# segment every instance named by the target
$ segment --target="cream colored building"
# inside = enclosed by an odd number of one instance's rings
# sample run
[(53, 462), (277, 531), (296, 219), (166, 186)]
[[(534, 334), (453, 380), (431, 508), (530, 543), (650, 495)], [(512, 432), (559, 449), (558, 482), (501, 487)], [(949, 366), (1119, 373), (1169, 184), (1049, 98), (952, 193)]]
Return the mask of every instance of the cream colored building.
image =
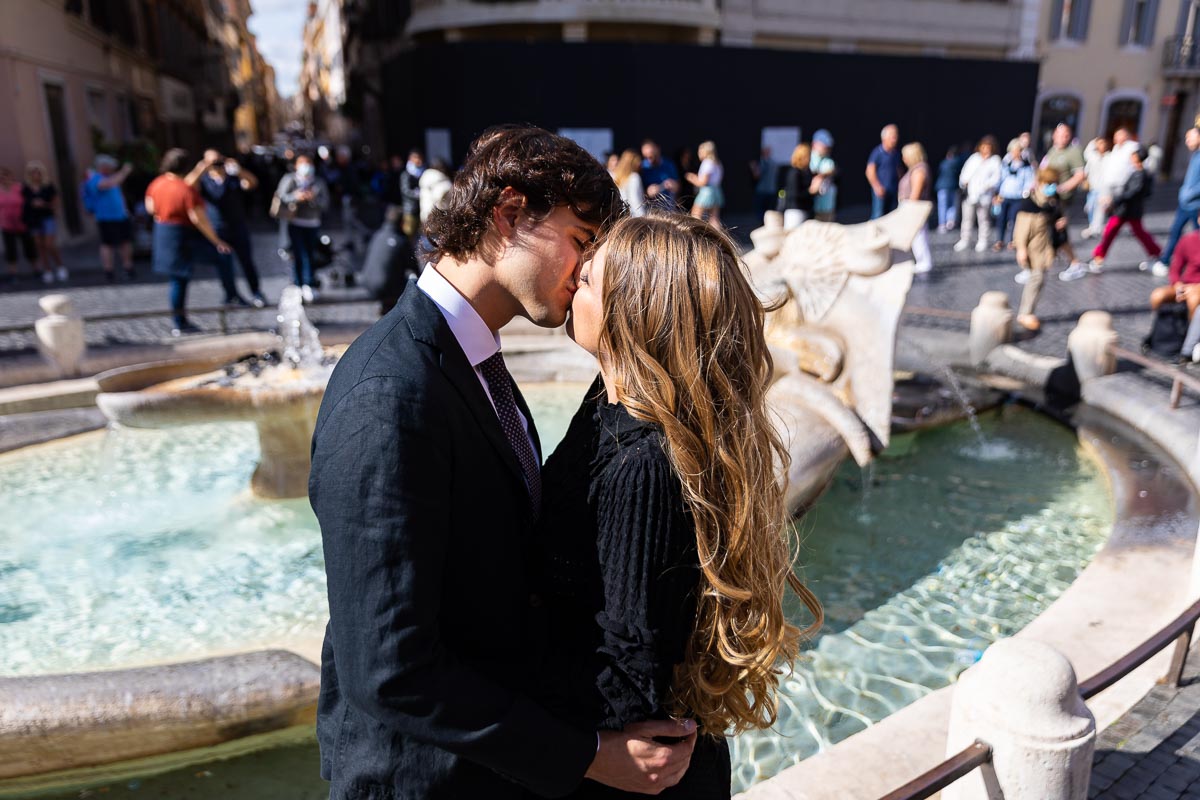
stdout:
[(1037, 49), (1041, 64), (1038, 96), (1033, 115), (1034, 136), (1045, 143), (1057, 122), (1070, 122), (1083, 142), (1100, 135), (1108, 136), (1121, 124), (1133, 130), (1145, 144), (1159, 143), (1167, 152), (1164, 167), (1177, 176), (1184, 167), (1182, 137), (1200, 110), (1200, 64), (1194, 49), (1185, 52), (1182, 44), (1193, 2), (1189, 0), (1044, 0), (1037, 27)]
[(0, 163), (21, 175), (28, 160), (42, 161), (62, 191), (61, 227), (66, 238), (86, 233), (91, 223), (79, 207), (75, 189), (93, 159), (93, 135), (109, 141), (126, 141), (155, 126), (159, 105), (171, 89), (160, 82), (139, 26), (140, 19), (104, 22), (121, 28), (107, 33), (86, 16), (65, 10), (63, 0), (14, 0), (0, 3), (0, 85), (7, 124), (0, 138)]
[(1025, 34), (1037, 12), (1038, 0), (995, 2), (987, 0), (843, 0), (685, 0), (529, 0), (486, 4), (469, 0), (414, 0), (406, 32), (418, 41), (464, 41), (501, 38), (532, 40), (667, 42), (752, 47), (990, 58), (1032, 58), (1033, 42)]

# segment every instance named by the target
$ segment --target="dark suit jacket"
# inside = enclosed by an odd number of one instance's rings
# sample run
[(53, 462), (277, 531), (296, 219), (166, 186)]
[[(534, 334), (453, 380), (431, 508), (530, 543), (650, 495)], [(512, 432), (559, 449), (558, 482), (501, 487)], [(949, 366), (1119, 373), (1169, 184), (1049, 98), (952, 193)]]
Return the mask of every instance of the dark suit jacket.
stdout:
[(314, 434), (310, 498), (322, 529), (331, 618), (325, 635), (317, 726), (323, 776), (331, 782), (332, 799), (503, 798), (523, 796), (522, 786), (549, 798), (575, 789), (595, 754), (596, 733), (567, 725), (528, 698), (545, 642), (544, 620), (527, 578), (532, 519), (520, 465), (505, 438), (494, 410), (439, 309), (411, 283), (397, 306), (354, 343), (341, 358), (328, 385)]

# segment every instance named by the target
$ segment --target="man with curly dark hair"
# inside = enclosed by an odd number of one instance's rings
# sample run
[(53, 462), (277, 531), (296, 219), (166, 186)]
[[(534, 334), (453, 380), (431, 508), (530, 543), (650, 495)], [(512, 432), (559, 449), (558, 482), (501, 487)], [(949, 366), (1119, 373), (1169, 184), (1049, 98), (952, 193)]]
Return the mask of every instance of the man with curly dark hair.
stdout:
[[(677, 783), (687, 768), (695, 739), (693, 722), (652, 721), (621, 731), (593, 731), (557, 717), (532, 699), (547, 640), (545, 613), (528, 570), (533, 526), (541, 508), (540, 445), (531, 414), (502, 360), (498, 331), (516, 315), (550, 328), (564, 323), (582, 262), (598, 232), (622, 211), (616, 188), (602, 165), (568, 139), (531, 127), (508, 127), (487, 132), (474, 144), (441, 209), (432, 214), (426, 228), (436, 253), (415, 287), (342, 356), (328, 385), (314, 435), (310, 498), (322, 529), (331, 616), (324, 641), (318, 723), (322, 770), (334, 798), (508, 798), (568, 795), (587, 777), (623, 790), (654, 793)], [(656, 743), (655, 736), (679, 738), (676, 744)]]

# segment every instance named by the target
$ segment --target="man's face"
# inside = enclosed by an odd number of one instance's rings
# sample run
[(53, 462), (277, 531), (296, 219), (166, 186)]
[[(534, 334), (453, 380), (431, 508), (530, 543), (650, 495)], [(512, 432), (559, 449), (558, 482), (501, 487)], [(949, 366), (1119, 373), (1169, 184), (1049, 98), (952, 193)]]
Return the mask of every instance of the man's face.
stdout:
[(1052, 137), (1052, 143), (1057, 148), (1064, 148), (1070, 145), (1072, 135), (1072, 131), (1070, 127), (1065, 125), (1060, 125), (1055, 128)]
[(1128, 131), (1122, 128), (1118, 128), (1113, 135), (1113, 142), (1114, 146), (1120, 146), (1130, 139)]
[(889, 151), (895, 149), (898, 143), (899, 136), (897, 127), (890, 126), (882, 132), (881, 141), (885, 149)]
[(1109, 151), (1109, 144), (1107, 140), (1103, 138), (1098, 138), (1095, 143), (1095, 148), (1096, 152), (1102, 155)]
[(651, 162), (657, 162), (660, 154), (659, 149), (654, 143), (645, 143), (641, 149), (642, 158)]
[(596, 227), (581, 220), (567, 206), (559, 206), (543, 219), (535, 220), (523, 213), (518, 216), (513, 234), (503, 255), (495, 264), (497, 282), (504, 286), (521, 307), (519, 313), (541, 327), (556, 327), (562, 325), (578, 286), (576, 280), (583, 254), (589, 250), (596, 233)]
[(423, 159), (419, 154), (414, 154), (409, 157), (409, 163), (418, 168), (423, 166)]
[(1200, 148), (1200, 132), (1196, 128), (1192, 128), (1187, 131), (1185, 138), (1185, 143), (1189, 151), (1195, 151)]
[(566, 324), (566, 334), (588, 352), (597, 356), (603, 316), (603, 279), (607, 245), (602, 245), (588, 261), (582, 264), (577, 280), (578, 288), (571, 305), (570, 316)]

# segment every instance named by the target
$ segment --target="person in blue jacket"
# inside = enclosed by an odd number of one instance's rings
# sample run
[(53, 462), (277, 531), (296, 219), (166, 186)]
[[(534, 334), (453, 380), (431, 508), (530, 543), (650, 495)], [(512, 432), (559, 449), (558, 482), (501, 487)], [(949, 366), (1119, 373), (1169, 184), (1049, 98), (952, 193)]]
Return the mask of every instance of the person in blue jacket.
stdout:
[(1172, 256), (1180, 238), (1187, 226), (1197, 227), (1197, 216), (1200, 211), (1200, 128), (1192, 127), (1185, 134), (1185, 143), (1191, 155), (1184, 179), (1178, 193), (1178, 208), (1170, 230), (1168, 241), (1159, 260), (1152, 265), (1153, 275), (1163, 278), (1168, 274)]

